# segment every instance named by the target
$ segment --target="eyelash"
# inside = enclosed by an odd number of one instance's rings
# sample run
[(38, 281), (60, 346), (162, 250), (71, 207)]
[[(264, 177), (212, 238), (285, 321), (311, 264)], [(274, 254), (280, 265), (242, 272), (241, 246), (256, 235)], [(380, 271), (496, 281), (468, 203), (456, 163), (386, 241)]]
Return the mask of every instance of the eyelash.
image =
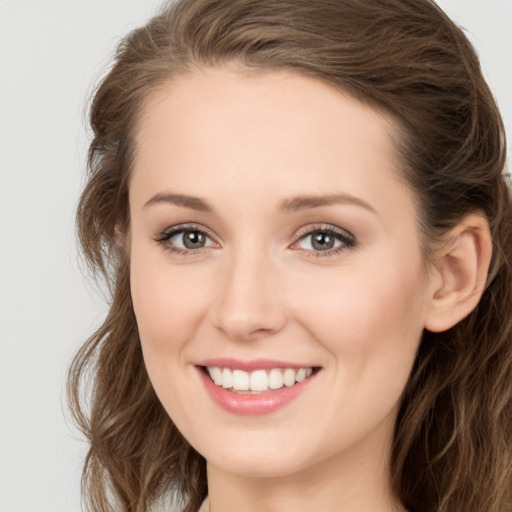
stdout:
[[(336, 256), (342, 252), (355, 247), (357, 243), (355, 237), (346, 231), (327, 225), (320, 225), (322, 226), (311, 227), (298, 234), (297, 241), (292, 244), (295, 245), (299, 242), (316, 233), (320, 233), (334, 236), (341, 244), (336, 248), (329, 250), (321, 251), (307, 250), (308, 256), (317, 258), (326, 257), (332, 257)], [(180, 256), (186, 256), (192, 254), (201, 254), (205, 248), (189, 249), (182, 249), (169, 244), (169, 240), (178, 234), (187, 232), (188, 231), (198, 233), (203, 235), (211, 240), (214, 240), (207, 231), (196, 225), (190, 224), (187, 224), (174, 227), (163, 232), (158, 236), (154, 240), (165, 249)]]
[(204, 248), (194, 249), (184, 249), (173, 246), (169, 244), (171, 238), (178, 234), (187, 232), (187, 231), (199, 233), (210, 239), (212, 239), (208, 232), (196, 225), (190, 224), (184, 224), (169, 229), (161, 233), (155, 240), (159, 244), (165, 249), (180, 256), (186, 256), (192, 253), (197, 254), (202, 253)]
[(296, 245), (300, 241), (305, 239), (309, 236), (319, 233), (331, 235), (342, 243), (336, 248), (323, 251), (316, 251), (312, 250), (308, 251), (308, 256), (317, 258), (328, 257), (334, 257), (347, 250), (354, 248), (356, 245), (356, 241), (355, 237), (346, 231), (334, 227), (329, 225), (320, 225), (322, 226), (309, 227), (302, 232), (299, 232), (297, 241), (292, 245)]

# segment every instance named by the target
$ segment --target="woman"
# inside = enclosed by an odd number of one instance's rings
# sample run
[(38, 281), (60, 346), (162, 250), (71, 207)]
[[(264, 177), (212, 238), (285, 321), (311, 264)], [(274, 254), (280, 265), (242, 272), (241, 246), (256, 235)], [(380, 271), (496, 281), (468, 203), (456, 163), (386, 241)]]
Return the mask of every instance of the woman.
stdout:
[[(505, 142), (501, 118), (471, 47), (463, 34), (431, 0), (273, 0), (179, 0), (127, 37), (119, 47), (114, 66), (98, 88), (91, 109), (90, 175), (78, 208), (78, 232), (87, 261), (111, 283), (112, 301), (108, 318), (77, 354), (70, 373), (71, 408), (91, 444), (84, 471), (85, 494), (92, 510), (144, 511), (174, 494), (184, 511), (279, 510), (454, 512), (510, 510), (512, 361), (511, 314), (511, 199), (504, 174)], [(89, 410), (82, 408), (82, 385), (93, 378)]]

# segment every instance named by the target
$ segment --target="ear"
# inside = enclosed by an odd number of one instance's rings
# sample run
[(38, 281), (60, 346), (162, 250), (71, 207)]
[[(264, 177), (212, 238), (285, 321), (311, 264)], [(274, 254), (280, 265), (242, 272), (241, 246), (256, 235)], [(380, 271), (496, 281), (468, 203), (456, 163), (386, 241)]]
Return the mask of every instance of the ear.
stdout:
[(451, 230), (446, 243), (437, 252), (434, 265), (434, 275), (432, 281), (432, 292), (429, 306), (425, 320), (425, 328), (433, 332), (442, 332), (452, 327), (469, 314), (477, 305), (485, 288), (487, 276), (492, 254), (492, 242), (488, 222), (484, 216), (477, 213), (470, 213), (456, 227)]

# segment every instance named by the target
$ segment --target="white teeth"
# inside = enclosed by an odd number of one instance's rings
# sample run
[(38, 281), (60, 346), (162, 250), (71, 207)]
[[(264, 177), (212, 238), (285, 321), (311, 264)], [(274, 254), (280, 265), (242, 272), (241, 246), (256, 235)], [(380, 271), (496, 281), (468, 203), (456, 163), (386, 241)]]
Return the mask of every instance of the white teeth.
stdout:
[(229, 369), (225, 368), (222, 371), (222, 387), (226, 388), (227, 389), (233, 387), (233, 375), (232, 373)]
[(284, 371), (283, 377), (283, 381), (285, 386), (290, 387), (294, 385), (295, 383), (296, 372), (292, 369), (288, 368)]
[[(237, 391), (245, 391), (249, 390), (249, 374), (242, 370), (234, 370), (233, 372), (232, 387)], [(225, 371), (228, 369), (224, 369), (224, 373)]]
[(250, 373), (250, 391), (263, 391), (268, 390), (269, 384), (269, 380), (265, 370), (260, 370)]
[(223, 382), (222, 376), (222, 372), (220, 368), (218, 367), (212, 367), (214, 368), (209, 368), (209, 372), (212, 379), (216, 385), (221, 386), (222, 386), (222, 380)]
[(298, 370), (295, 378), (297, 382), (302, 382), (306, 377), (306, 369), (302, 368)]
[(268, 384), (270, 389), (278, 389), (284, 386), (282, 373), (279, 369), (275, 368), (270, 371), (270, 373), (268, 379)]
[(207, 367), (207, 370), (213, 382), (218, 386), (238, 392), (263, 392), (282, 388), (283, 386), (290, 387), (296, 383), (300, 383), (312, 375), (313, 371), (312, 367), (298, 369), (288, 368), (282, 369), (274, 368), (269, 371), (264, 369), (248, 372), (238, 369), (232, 370), (228, 368), (212, 367)]

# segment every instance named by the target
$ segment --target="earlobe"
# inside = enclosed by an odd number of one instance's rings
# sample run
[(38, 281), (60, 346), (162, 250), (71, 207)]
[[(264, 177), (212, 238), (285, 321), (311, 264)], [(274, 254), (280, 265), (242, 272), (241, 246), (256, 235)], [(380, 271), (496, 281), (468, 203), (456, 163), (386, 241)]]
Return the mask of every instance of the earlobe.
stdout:
[(492, 254), (492, 242), (488, 222), (484, 216), (477, 213), (473, 213), (466, 216), (456, 227), (452, 229), (446, 243), (439, 249), (435, 262), (435, 276), (429, 307), (425, 321), (425, 328), (433, 332), (440, 332), (448, 330), (468, 315), (477, 305), (485, 288), (487, 276)]

